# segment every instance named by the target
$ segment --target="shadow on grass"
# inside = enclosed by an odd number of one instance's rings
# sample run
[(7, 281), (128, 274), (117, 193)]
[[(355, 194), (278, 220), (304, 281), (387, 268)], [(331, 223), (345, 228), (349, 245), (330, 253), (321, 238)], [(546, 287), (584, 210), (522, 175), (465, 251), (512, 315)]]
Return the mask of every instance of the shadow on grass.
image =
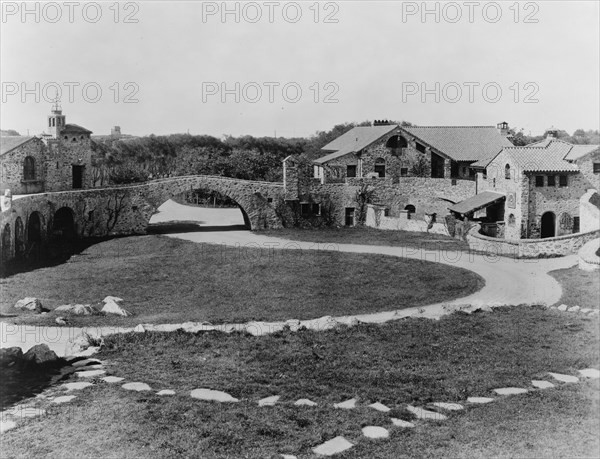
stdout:
[(204, 232), (215, 232), (240, 231), (248, 229), (245, 225), (227, 225), (201, 226), (201, 224), (205, 222), (197, 221), (192, 222), (188, 221), (172, 221), (168, 222), (164, 222), (151, 224), (147, 227), (147, 234), (168, 234), (181, 233)]

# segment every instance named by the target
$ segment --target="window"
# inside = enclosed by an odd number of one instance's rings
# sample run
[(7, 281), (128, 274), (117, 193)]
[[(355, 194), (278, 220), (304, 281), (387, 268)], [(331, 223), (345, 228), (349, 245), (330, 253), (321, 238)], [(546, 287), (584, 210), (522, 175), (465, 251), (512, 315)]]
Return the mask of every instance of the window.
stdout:
[(473, 168), (469, 168), (469, 177), (473, 178), (474, 176), (475, 178), (475, 174), (476, 174), (474, 169)]
[(313, 215), (320, 216), (321, 214), (321, 205), (316, 203), (313, 203), (312, 206), (312, 211)]
[(35, 160), (32, 156), (27, 156), (24, 161), (24, 167), (23, 176), (24, 180), (34, 180), (36, 175), (35, 170)]
[(510, 179), (511, 177), (510, 169), (510, 165), (508, 164), (506, 164), (505, 167), (505, 179)]
[(544, 185), (544, 176), (535, 176), (535, 186), (538, 187), (543, 187)]
[(377, 158), (375, 162), (374, 168), (374, 172), (378, 174), (380, 178), (384, 178), (385, 176), (385, 159), (381, 158)]
[(301, 214), (304, 218), (305, 217), (310, 215), (311, 204), (309, 203), (302, 203), (300, 204), (301, 210)]
[(462, 174), (463, 176), (467, 175), (467, 168), (463, 166), (462, 169)]
[(566, 187), (568, 184), (567, 175), (560, 175), (559, 178), (559, 186), (562, 187)]
[(417, 152), (418, 151), (422, 153), (425, 153), (426, 149), (425, 146), (417, 142), (416, 145)]
[(580, 229), (580, 217), (573, 217), (573, 225), (572, 232), (575, 233), (579, 233)]
[(600, 172), (600, 163), (595, 163), (597, 162), (593, 163), (593, 173), (595, 174), (599, 174)]
[(77, 138), (76, 140), (76, 137), (73, 137), (72, 140), (72, 142), (76, 142)]
[(347, 167), (347, 171), (346, 175), (348, 178), (352, 178), (356, 177), (357, 170), (357, 166), (355, 165), (348, 165)]
[(551, 175), (550, 174), (547, 178), (548, 181), (547, 186), (552, 187), (554, 187), (556, 185), (555, 180), (555, 176)]
[(415, 213), (416, 211), (416, 207), (414, 205), (408, 204), (410, 205), (406, 205), (404, 209), (405, 210), (410, 214), (411, 213)]
[(401, 176), (407, 176), (408, 174), (408, 168), (401, 168), (400, 170)]
[(513, 226), (515, 226), (515, 218), (514, 214), (510, 214), (508, 220), (508, 225), (512, 227)]

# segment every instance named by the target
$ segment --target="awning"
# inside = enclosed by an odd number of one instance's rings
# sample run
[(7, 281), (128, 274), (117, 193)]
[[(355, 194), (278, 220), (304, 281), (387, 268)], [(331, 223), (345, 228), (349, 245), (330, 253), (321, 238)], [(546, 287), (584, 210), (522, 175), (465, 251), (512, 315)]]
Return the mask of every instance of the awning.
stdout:
[(506, 195), (495, 192), (485, 191), (460, 202), (448, 208), (451, 211), (463, 215), (469, 214), (503, 201), (506, 199)]

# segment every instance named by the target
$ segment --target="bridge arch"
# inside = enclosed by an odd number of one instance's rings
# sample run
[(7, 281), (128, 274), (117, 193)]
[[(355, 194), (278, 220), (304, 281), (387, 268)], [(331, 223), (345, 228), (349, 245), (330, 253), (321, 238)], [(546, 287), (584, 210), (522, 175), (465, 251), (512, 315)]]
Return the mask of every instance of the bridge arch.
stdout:
[(15, 219), (15, 258), (22, 258), (25, 254), (26, 249), (25, 240), (25, 234), (23, 222), (20, 216)]
[(51, 234), (53, 239), (58, 240), (71, 240), (76, 238), (77, 233), (75, 219), (75, 212), (69, 207), (65, 206), (60, 208), (54, 213), (52, 221), (52, 230)]
[(37, 211), (33, 211), (29, 216), (27, 220), (27, 227), (26, 236), (27, 244), (28, 248), (32, 247), (34, 244), (39, 245), (43, 241), (44, 229), (44, 223), (43, 217), (41, 213)]

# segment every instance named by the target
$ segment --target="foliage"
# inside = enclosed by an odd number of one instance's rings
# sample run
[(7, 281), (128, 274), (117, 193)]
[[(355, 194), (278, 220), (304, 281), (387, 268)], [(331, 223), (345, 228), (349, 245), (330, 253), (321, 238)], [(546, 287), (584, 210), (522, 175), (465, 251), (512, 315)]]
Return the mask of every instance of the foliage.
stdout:
[(362, 183), (356, 193), (355, 199), (358, 205), (358, 224), (363, 225), (366, 220), (366, 216), (367, 204), (372, 203), (375, 193), (375, 189), (371, 186), (366, 183)]

